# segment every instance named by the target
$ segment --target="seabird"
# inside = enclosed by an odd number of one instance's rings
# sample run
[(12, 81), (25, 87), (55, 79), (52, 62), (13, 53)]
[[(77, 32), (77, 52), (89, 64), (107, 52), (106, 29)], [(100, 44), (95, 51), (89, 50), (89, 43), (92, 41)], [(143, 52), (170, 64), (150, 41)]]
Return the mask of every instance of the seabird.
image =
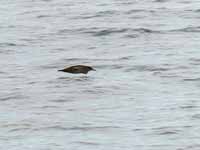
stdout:
[(77, 66), (73, 66), (65, 68), (61, 70), (57, 70), (60, 71), (70, 73), (77, 74), (82, 73), (83, 74), (87, 74), (88, 72), (94, 70), (92, 71), (96, 71), (96, 70), (89, 66), (81, 65), (75, 65)]

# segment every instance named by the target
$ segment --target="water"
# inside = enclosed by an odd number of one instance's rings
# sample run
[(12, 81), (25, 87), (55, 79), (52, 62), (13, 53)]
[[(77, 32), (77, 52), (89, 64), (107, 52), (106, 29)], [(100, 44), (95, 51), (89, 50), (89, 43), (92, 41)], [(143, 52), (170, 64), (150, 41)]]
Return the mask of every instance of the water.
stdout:
[[(200, 121), (200, 94), (199, 90), (200, 84), (200, 56), (199, 52), (200, 46), (200, 28), (199, 24), (200, 12), (200, 1), (196, 0), (125, 0), (103, 0), (99, 1), (89, 0), (85, 1), (81, 0), (73, 1), (67, 0), (1, 0), (0, 5), (0, 84), (0, 149), (5, 150), (91, 150), (95, 149), (102, 150), (128, 150), (132, 149), (143, 150), (200, 150), (200, 129), (199, 125)], [(91, 72), (87, 75), (72, 75), (56, 71), (70, 65), (82, 64), (93, 66), (97, 71)]]

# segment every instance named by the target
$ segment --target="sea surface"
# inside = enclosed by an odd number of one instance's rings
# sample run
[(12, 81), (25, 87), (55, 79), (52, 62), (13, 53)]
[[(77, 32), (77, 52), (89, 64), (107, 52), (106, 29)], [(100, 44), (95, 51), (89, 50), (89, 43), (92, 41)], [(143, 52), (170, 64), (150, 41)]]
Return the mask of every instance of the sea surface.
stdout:
[[(0, 142), (0, 150), (6, 150), (142, 150), (200, 150), (200, 0), (74, 0), (0, 0), (0, 7)], [(75, 75), (56, 71), (65, 67), (79, 64), (90, 65), (97, 70), (85, 75)]]

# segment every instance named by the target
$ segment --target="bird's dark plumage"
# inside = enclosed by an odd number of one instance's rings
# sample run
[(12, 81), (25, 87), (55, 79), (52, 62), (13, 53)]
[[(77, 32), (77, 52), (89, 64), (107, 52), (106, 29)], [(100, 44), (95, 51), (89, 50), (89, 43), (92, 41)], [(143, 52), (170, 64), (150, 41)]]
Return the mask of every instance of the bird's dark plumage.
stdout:
[(60, 71), (70, 73), (77, 74), (81, 73), (86, 74), (90, 71), (93, 71), (91, 70), (95, 71), (95, 69), (91, 68), (93, 67), (82, 65), (75, 65), (77, 66), (73, 66), (65, 68), (61, 70), (57, 70)]

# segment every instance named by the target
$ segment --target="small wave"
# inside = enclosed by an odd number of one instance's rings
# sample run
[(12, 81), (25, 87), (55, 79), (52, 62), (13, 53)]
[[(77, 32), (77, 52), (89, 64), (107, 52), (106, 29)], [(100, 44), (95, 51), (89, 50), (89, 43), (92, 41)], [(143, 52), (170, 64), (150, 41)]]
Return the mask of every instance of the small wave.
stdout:
[(91, 79), (89, 76), (79, 76), (75, 77), (61, 77), (57, 78), (60, 80), (71, 81), (87, 81)]
[(171, 135), (178, 134), (178, 130), (176, 131), (164, 131), (159, 133), (159, 135)]
[(72, 62), (76, 61), (80, 61), (79, 62), (91, 60), (93, 59), (85, 58), (67, 58), (63, 60)]
[(2, 47), (7, 46), (14, 47), (19, 45), (15, 43), (0, 43), (1, 48)]
[(200, 114), (196, 114), (191, 117), (194, 119), (200, 119)]
[(137, 32), (142, 33), (161, 33), (161, 31), (152, 30), (147, 28), (135, 28), (137, 29), (133, 29), (131, 30)]
[(102, 126), (88, 127), (64, 127), (59, 125), (55, 125), (55, 126), (44, 127), (42, 128), (34, 129), (35, 131), (42, 130), (47, 130), (51, 129), (56, 130), (63, 130), (61, 131), (65, 130), (64, 131), (68, 130), (83, 131), (94, 131), (92, 130), (97, 131), (104, 130), (102, 131), (106, 130), (120, 128), (116, 126)]
[(87, 89), (83, 90), (84, 93), (93, 94), (98, 94), (96, 95), (101, 94), (108, 92), (104, 89), (102, 88), (101, 88), (94, 87), (94, 89)]
[(31, 85), (33, 85), (39, 83), (35, 81), (31, 81), (26, 84)]
[(17, 128), (9, 130), (9, 132), (14, 132), (21, 131), (22, 132), (26, 130), (30, 130), (31, 128), (24, 127), (22, 128)]
[(31, 124), (19, 122), (20, 123), (15, 123), (5, 124), (0, 126), (1, 128), (5, 128), (16, 127), (29, 128), (31, 127)]
[(0, 74), (7, 74), (7, 72), (0, 71)]
[(116, 34), (123, 34), (121, 33), (126, 34), (124, 33), (128, 34), (125, 36), (133, 38), (134, 36), (135, 38), (139, 36), (137, 35), (144, 34), (161, 33), (164, 31), (159, 31), (146, 28), (101, 28), (93, 27), (91, 28), (85, 28), (69, 29), (61, 29), (57, 31), (58, 36), (60, 34), (72, 33), (75, 34), (75, 33), (80, 34), (91, 34), (93, 36), (106, 36)]
[(54, 106), (44, 105), (46, 106), (41, 106), (36, 108), (45, 109), (49, 109), (60, 108), (58, 106)]
[(94, 146), (101, 145), (98, 143), (85, 141), (79, 141), (77, 142), (73, 142), (76, 143), (86, 145), (90, 145)]
[(104, 15), (108, 14), (112, 15), (117, 13), (119, 11), (113, 10), (108, 10), (104, 11), (101, 11), (96, 14), (99, 14)]
[(136, 34), (127, 34), (129, 35), (125, 35), (125, 37), (130, 38), (137, 38), (139, 36)]
[(165, 127), (151, 128), (157, 133), (155, 134), (162, 135), (172, 135), (177, 134), (181, 131), (182, 125), (180, 128), (179, 126), (175, 127), (172, 127), (168, 126), (170, 127), (165, 126), (167, 127), (163, 126)]
[(134, 58), (134, 56), (125, 56), (118, 58), (118, 60), (129, 60)]
[(66, 51), (66, 49), (64, 48), (56, 48), (55, 47), (54, 52), (59, 51), (57, 52)]
[(181, 109), (190, 109), (199, 108), (197, 106), (193, 105), (188, 105), (186, 106), (180, 106)]
[[(5, 54), (6, 55), (13, 54), (14, 50), (8, 49), (4, 50), (6, 49), (2, 50), (4, 49), (0, 50), (0, 54)], [(0, 46), (1, 48), (1, 44)]]
[(104, 17), (112, 15), (112, 16), (118, 13), (117, 11), (113, 10), (106, 10), (108, 11), (103, 11), (97, 12), (97, 13), (93, 15), (87, 14), (82, 14), (81, 16), (73, 18), (71, 19), (91, 19), (100, 17)]
[[(192, 144), (191, 146), (191, 144), (188, 146), (183, 147), (185, 148), (176, 149), (179, 150), (199, 150), (200, 148), (200, 144)], [(197, 139), (198, 141), (198, 138)]]
[(116, 33), (128, 33), (129, 37), (131, 37), (129, 36), (133, 37), (133, 34), (135, 38), (138, 33), (140, 34), (145, 33), (159, 33), (159, 31), (155, 31), (150, 29), (144, 28), (139, 28), (133, 29), (125, 28), (123, 29), (112, 29), (102, 30), (95, 33), (94, 32), (94, 36), (102, 36), (111, 34)]
[(192, 10), (190, 11), (198, 12), (199, 14), (200, 10), (200, 9), (196, 9), (198, 10)]
[(121, 59), (119, 58), (66, 58), (68, 59), (64, 59), (63, 61), (67, 61), (74, 62), (75, 61), (76, 62), (80, 62), (93, 61), (111, 61)]
[(40, 15), (36, 16), (36, 18), (43, 18), (52, 17), (49, 15)]
[(94, 58), (67, 58), (63, 59), (63, 61), (68, 62), (99, 62), (97, 61), (102, 62), (100, 61), (105, 62), (110, 62), (122, 60), (127, 60), (132, 59), (136, 56), (122, 56), (118, 57), (114, 57), (112, 58), (113, 57), (105, 58), (99, 58), (101, 57), (96, 58), (92, 57)]
[(133, 129), (133, 131), (137, 132), (138, 131), (142, 131), (146, 129), (139, 128), (135, 128), (137, 129)]
[(129, 68), (125, 70), (128, 71), (133, 71), (131, 70), (143, 71), (158, 72), (162, 72), (171, 70), (171, 68), (158, 67), (154, 66), (141, 65), (137, 65), (132, 67), (127, 67)]
[(52, 0), (43, 0), (41, 1), (50, 2), (54, 0)]
[(44, 127), (33, 129), (35, 131), (46, 130), (50, 130), (48, 129), (52, 130), (51, 129), (55, 130), (59, 130), (63, 131), (70, 130), (70, 128), (64, 127), (57, 125), (53, 126)]
[[(39, 1), (47, 2), (51, 2), (53, 0), (41, 0)], [(38, 1), (36, 0), (31, 0), (34, 1)]]
[(96, 27), (92, 27), (90, 28), (83, 28), (69, 29), (62, 29), (58, 30), (58, 33), (85, 33), (89, 32), (90, 34), (90, 30), (93, 34), (93, 31), (101, 30), (100, 29)]
[(122, 1), (124, 2), (120, 1), (119, 4), (122, 5), (131, 5), (136, 3), (136, 1)]
[[(91, 82), (93, 82), (94, 78), (90, 76), (82, 75), (78, 75), (64, 74), (63, 76), (59, 77), (55, 80), (47, 81), (48, 85), (48, 88), (59, 88), (68, 87), (72, 85), (73, 87), (74, 85), (75, 84), (81, 85), (84, 86), (88, 86), (86, 85)], [(68, 97), (66, 100), (66, 97), (61, 97), (63, 98), (57, 99), (56, 98), (55, 102), (67, 102), (72, 100), (69, 100), (74, 98)], [(88, 83), (87, 84), (86, 84), (84, 83)]]
[(152, 13), (156, 11), (152, 10), (148, 10), (144, 9), (131, 9), (133, 10), (126, 11), (125, 14), (129, 14), (127, 15), (138, 13), (144, 12), (148, 12)]
[(154, 0), (154, 2), (160, 2), (158, 3), (168, 2), (168, 0)]
[(51, 65), (43, 65), (39, 66), (42, 70), (45, 69), (57, 69), (57, 66), (55, 65), (49, 64)]
[(146, 11), (147, 10), (141, 9), (133, 9), (131, 10), (130, 10), (124, 13), (128, 14), (137, 13), (138, 13)]
[(65, 99), (50, 100), (53, 102), (60, 103), (70, 102), (72, 102), (74, 101), (69, 98)]
[(198, 58), (191, 58), (190, 61), (196, 62), (200, 62), (200, 59)]
[(137, 28), (135, 29), (130, 29), (128, 33), (127, 31), (127, 35), (126, 33), (125, 37), (130, 38), (136, 38), (143, 34), (160, 34), (165, 32), (161, 31), (153, 30), (146, 28)]
[(200, 81), (200, 78), (186, 78), (184, 79), (182, 80), (184, 81)]
[(97, 15), (92, 15), (82, 16), (74, 18), (72, 19), (88, 19), (100, 17), (103, 15), (95, 14)]
[(23, 99), (28, 98), (26, 96), (20, 95), (15, 95), (17, 94), (14, 95), (10, 94), (12, 95), (0, 97), (0, 101), (6, 101), (10, 100)]
[(168, 32), (196, 32), (194, 33), (199, 32), (200, 32), (200, 26), (196, 26), (198, 27), (189, 27), (178, 29), (171, 30)]
[(116, 126), (95, 126), (93, 127), (73, 127), (69, 129), (72, 130), (79, 130), (84, 131), (97, 130), (104, 130), (102, 131), (110, 129), (116, 129), (120, 127)]
[(174, 74), (169, 74), (165, 75), (160, 75), (161, 78), (181, 78), (182, 76)]
[(92, 34), (94, 36), (103, 36), (119, 33), (123, 33), (129, 30), (127, 29), (118, 29), (113, 28), (109, 29), (105, 29), (97, 31), (86, 31), (83, 33)]
[(104, 64), (106, 65), (99, 65), (95, 68), (100, 69), (121, 69), (125, 68), (125, 66), (121, 64), (114, 64), (108, 65)]

